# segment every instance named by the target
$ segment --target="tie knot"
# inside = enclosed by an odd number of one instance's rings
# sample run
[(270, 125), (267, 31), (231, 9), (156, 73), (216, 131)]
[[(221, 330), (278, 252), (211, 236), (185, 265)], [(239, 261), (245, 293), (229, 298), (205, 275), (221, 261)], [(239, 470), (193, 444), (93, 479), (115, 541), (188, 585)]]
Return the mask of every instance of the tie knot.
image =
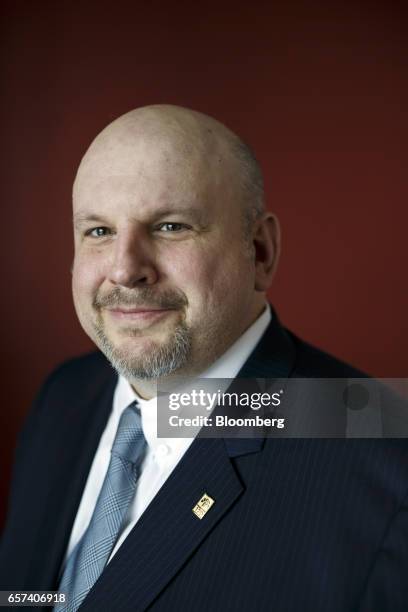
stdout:
[(124, 410), (121, 416), (114, 441), (112, 446), (111, 453), (119, 457), (124, 460), (135, 464), (139, 463), (143, 456), (145, 448), (145, 440), (142, 428), (140, 412), (136, 401), (134, 401)]

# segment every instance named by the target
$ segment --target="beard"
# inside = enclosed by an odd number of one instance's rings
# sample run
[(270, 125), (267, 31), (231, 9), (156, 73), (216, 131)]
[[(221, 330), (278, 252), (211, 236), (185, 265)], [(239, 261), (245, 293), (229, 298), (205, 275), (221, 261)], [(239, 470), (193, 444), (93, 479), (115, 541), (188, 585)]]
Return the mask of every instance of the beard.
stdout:
[[(118, 373), (130, 381), (135, 380), (156, 380), (168, 376), (186, 365), (191, 354), (192, 340), (192, 334), (185, 321), (180, 322), (166, 340), (160, 343), (152, 341), (151, 346), (140, 355), (139, 350), (134, 351), (130, 348), (120, 348), (114, 345), (106, 334), (100, 309), (104, 307), (117, 307), (124, 306), (137, 308), (147, 306), (168, 309), (179, 309), (188, 304), (185, 296), (173, 291), (167, 291), (159, 295), (152, 291), (150, 287), (146, 287), (130, 292), (117, 287), (109, 294), (102, 297), (96, 296), (93, 304), (99, 314), (93, 324), (94, 334), (96, 343)], [(140, 338), (142, 333), (139, 329), (132, 327), (121, 328), (121, 334), (128, 338)]]

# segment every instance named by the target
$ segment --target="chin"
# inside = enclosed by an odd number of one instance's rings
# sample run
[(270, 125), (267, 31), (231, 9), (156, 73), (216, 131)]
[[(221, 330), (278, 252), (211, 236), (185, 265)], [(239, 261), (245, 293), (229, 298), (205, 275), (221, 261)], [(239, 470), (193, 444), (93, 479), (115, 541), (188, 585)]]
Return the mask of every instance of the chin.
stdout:
[(151, 337), (130, 337), (126, 338), (120, 337), (120, 338), (109, 336), (108, 341), (113, 350), (118, 354), (122, 355), (131, 359), (143, 358), (143, 356), (149, 356), (149, 354), (160, 349), (161, 345), (165, 343), (164, 338), (161, 342)]
[(167, 375), (180, 367), (184, 366), (191, 356), (192, 337), (189, 330), (185, 324), (181, 324), (171, 331), (150, 333), (131, 327), (123, 328), (119, 331), (110, 329), (104, 326), (95, 325), (93, 331), (94, 341), (115, 368), (127, 378), (156, 378)]

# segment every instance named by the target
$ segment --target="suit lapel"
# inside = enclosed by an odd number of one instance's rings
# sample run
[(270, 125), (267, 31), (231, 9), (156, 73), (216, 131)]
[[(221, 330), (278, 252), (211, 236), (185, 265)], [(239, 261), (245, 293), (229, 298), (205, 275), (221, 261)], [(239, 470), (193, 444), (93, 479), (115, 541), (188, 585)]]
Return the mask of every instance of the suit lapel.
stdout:
[[(164, 588), (214, 528), (246, 491), (231, 458), (262, 451), (264, 439), (207, 439), (197, 438), (153, 500), (91, 590), (80, 608), (81, 612), (105, 609), (107, 601), (115, 602), (115, 609), (131, 609), (135, 612), (145, 610)], [(254, 352), (239, 373), (239, 377), (287, 377), (293, 367), (295, 351), (292, 341), (280, 326), (275, 313), (271, 323)], [(216, 501), (200, 521), (191, 511), (205, 492)]]
[[(106, 568), (80, 607), (81, 611), (106, 609), (107, 601), (115, 602), (115, 609), (144, 610), (168, 583), (243, 492), (243, 487), (228, 456), (222, 439), (204, 440), (197, 439), (191, 446)], [(192, 510), (205, 492), (216, 501), (202, 519), (197, 518)]]

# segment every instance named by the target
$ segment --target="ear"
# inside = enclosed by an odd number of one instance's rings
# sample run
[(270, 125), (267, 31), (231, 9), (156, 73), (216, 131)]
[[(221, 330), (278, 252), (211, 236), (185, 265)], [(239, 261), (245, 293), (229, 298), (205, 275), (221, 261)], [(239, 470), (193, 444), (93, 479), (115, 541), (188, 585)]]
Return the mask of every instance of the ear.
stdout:
[(278, 263), (280, 252), (280, 226), (277, 218), (273, 213), (266, 212), (256, 223), (254, 228), (253, 239), (255, 258), (255, 291), (265, 292), (270, 286)]

